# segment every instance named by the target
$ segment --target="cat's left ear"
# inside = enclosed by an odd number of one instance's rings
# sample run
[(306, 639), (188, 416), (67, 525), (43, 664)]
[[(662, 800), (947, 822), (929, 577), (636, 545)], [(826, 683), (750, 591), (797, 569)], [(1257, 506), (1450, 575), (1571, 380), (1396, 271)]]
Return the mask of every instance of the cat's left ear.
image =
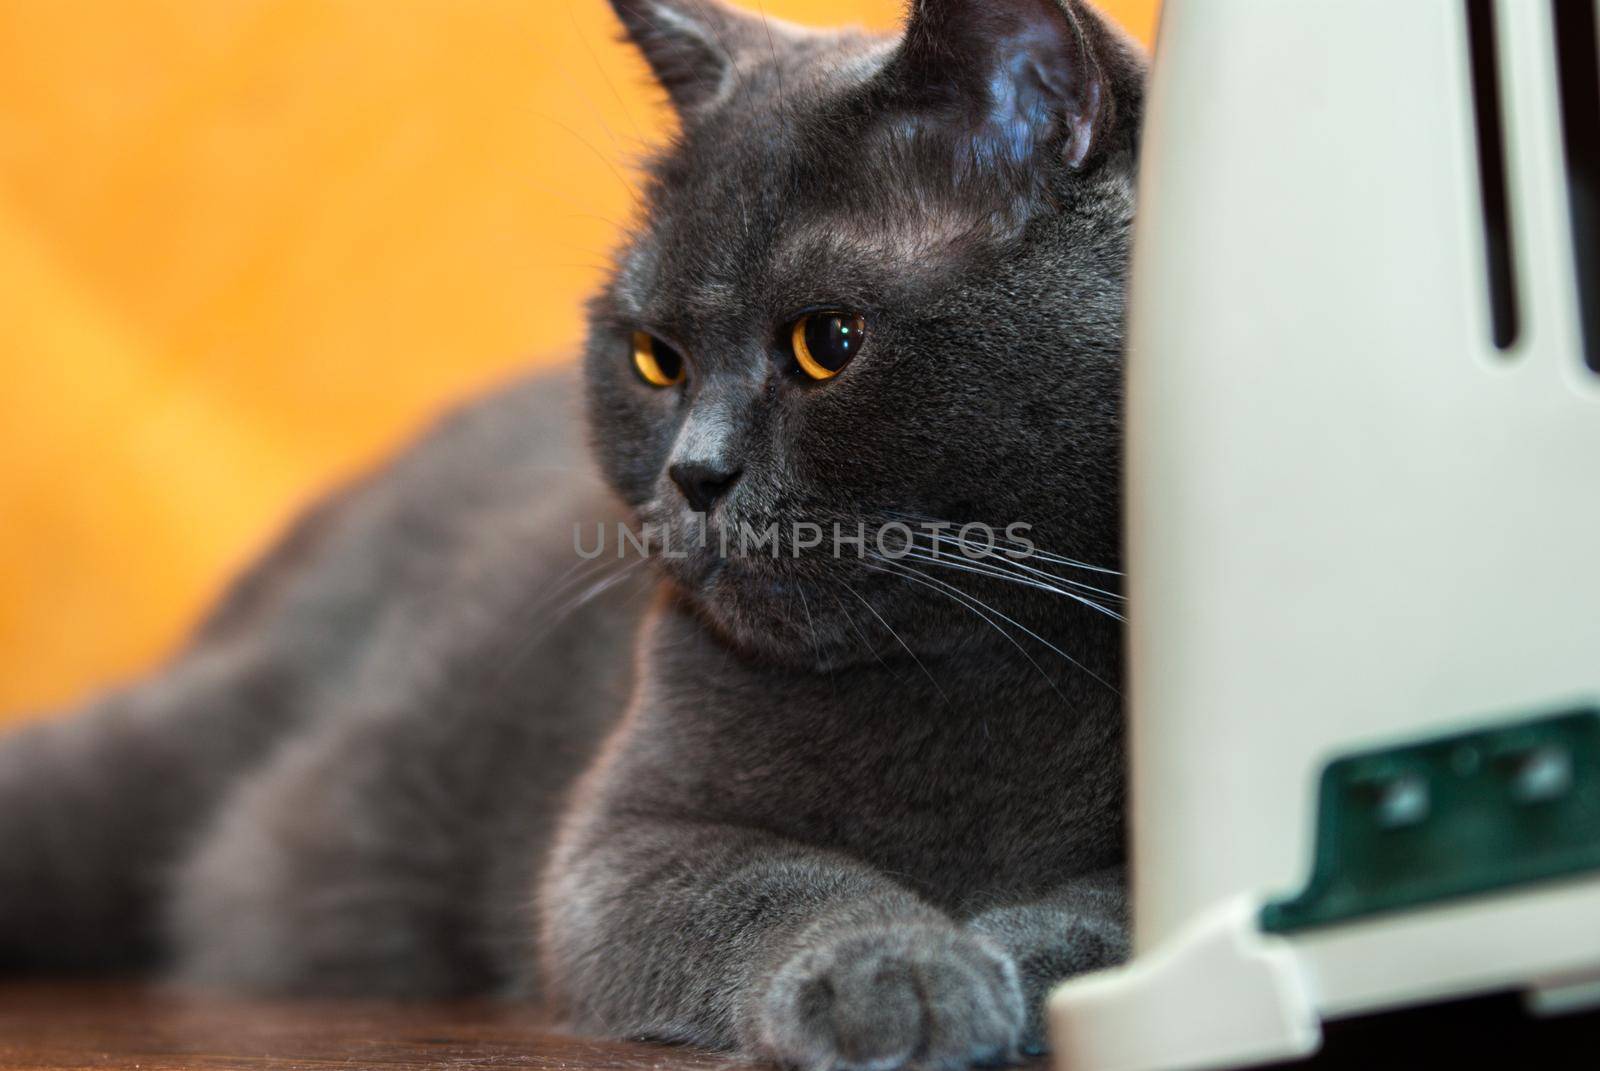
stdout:
[(881, 75), (900, 103), (946, 120), (969, 123), (977, 151), (1022, 162), (1044, 147), (1056, 148), (1067, 167), (1082, 168), (1125, 137), (1130, 120), (1136, 121), (1137, 101), (1118, 100), (1119, 96), (1137, 96), (1143, 63), (1136, 47), (1083, 0), (914, 0), (906, 32), (899, 49)]
[(719, 98), (728, 79), (732, 76), (737, 54), (748, 46), (763, 26), (755, 17), (736, 10), (716, 0), (610, 0), (632, 43), (637, 46), (679, 113), (687, 114)]

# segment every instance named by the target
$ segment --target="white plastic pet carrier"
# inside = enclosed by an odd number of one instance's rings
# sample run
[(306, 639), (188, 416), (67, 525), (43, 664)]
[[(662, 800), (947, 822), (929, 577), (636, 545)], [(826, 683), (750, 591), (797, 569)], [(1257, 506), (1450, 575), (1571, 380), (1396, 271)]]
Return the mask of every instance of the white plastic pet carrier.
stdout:
[(1594, 0), (1168, 0), (1158, 38), (1144, 147), (1132, 299), (1128, 472), (1135, 957), (1128, 966), (1063, 985), (1050, 1004), (1059, 1066), (1077, 1071), (1227, 1067), (1312, 1052), (1324, 1021), (1477, 993), (1518, 989), (1547, 1005), (1600, 979), (1600, 432), (1600, 94)]

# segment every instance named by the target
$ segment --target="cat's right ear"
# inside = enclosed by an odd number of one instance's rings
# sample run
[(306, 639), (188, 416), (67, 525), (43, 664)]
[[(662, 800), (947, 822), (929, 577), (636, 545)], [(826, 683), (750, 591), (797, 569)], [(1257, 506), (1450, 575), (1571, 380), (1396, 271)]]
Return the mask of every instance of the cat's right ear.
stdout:
[(686, 115), (720, 98), (734, 73), (736, 59), (762, 25), (752, 16), (739, 12), (716, 0), (610, 0), (634, 45), (639, 49), (678, 112)]
[(1044, 149), (1054, 150), (1069, 167), (1080, 170), (1129, 137), (1136, 125), (1143, 64), (1134, 45), (1084, 0), (912, 0), (908, 25), (900, 47), (878, 79), (891, 104), (942, 122), (946, 128), (962, 125), (977, 158), (1024, 162)]

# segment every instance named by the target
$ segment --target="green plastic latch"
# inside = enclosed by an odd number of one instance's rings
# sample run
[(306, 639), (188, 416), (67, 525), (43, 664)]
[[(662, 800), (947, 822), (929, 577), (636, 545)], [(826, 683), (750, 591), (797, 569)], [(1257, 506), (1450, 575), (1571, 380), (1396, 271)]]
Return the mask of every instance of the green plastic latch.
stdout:
[(1589, 707), (1337, 758), (1324, 767), (1320, 781), (1313, 873), (1300, 894), (1266, 904), (1260, 922), (1268, 932), (1287, 933), (1600, 869), (1600, 708)]

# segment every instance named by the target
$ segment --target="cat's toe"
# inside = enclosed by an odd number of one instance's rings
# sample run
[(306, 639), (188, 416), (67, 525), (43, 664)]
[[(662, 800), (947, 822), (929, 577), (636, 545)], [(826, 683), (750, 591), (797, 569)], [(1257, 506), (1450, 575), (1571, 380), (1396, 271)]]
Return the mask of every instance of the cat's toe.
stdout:
[(1026, 1009), (1016, 970), (1007, 955), (992, 943), (948, 926), (914, 925), (856, 931), (797, 954), (773, 979), (762, 1010), (761, 1045), (778, 1062), (807, 1071), (883, 1071), (911, 1067), (948, 1071), (975, 1066), (992, 1066), (1015, 1059)]

